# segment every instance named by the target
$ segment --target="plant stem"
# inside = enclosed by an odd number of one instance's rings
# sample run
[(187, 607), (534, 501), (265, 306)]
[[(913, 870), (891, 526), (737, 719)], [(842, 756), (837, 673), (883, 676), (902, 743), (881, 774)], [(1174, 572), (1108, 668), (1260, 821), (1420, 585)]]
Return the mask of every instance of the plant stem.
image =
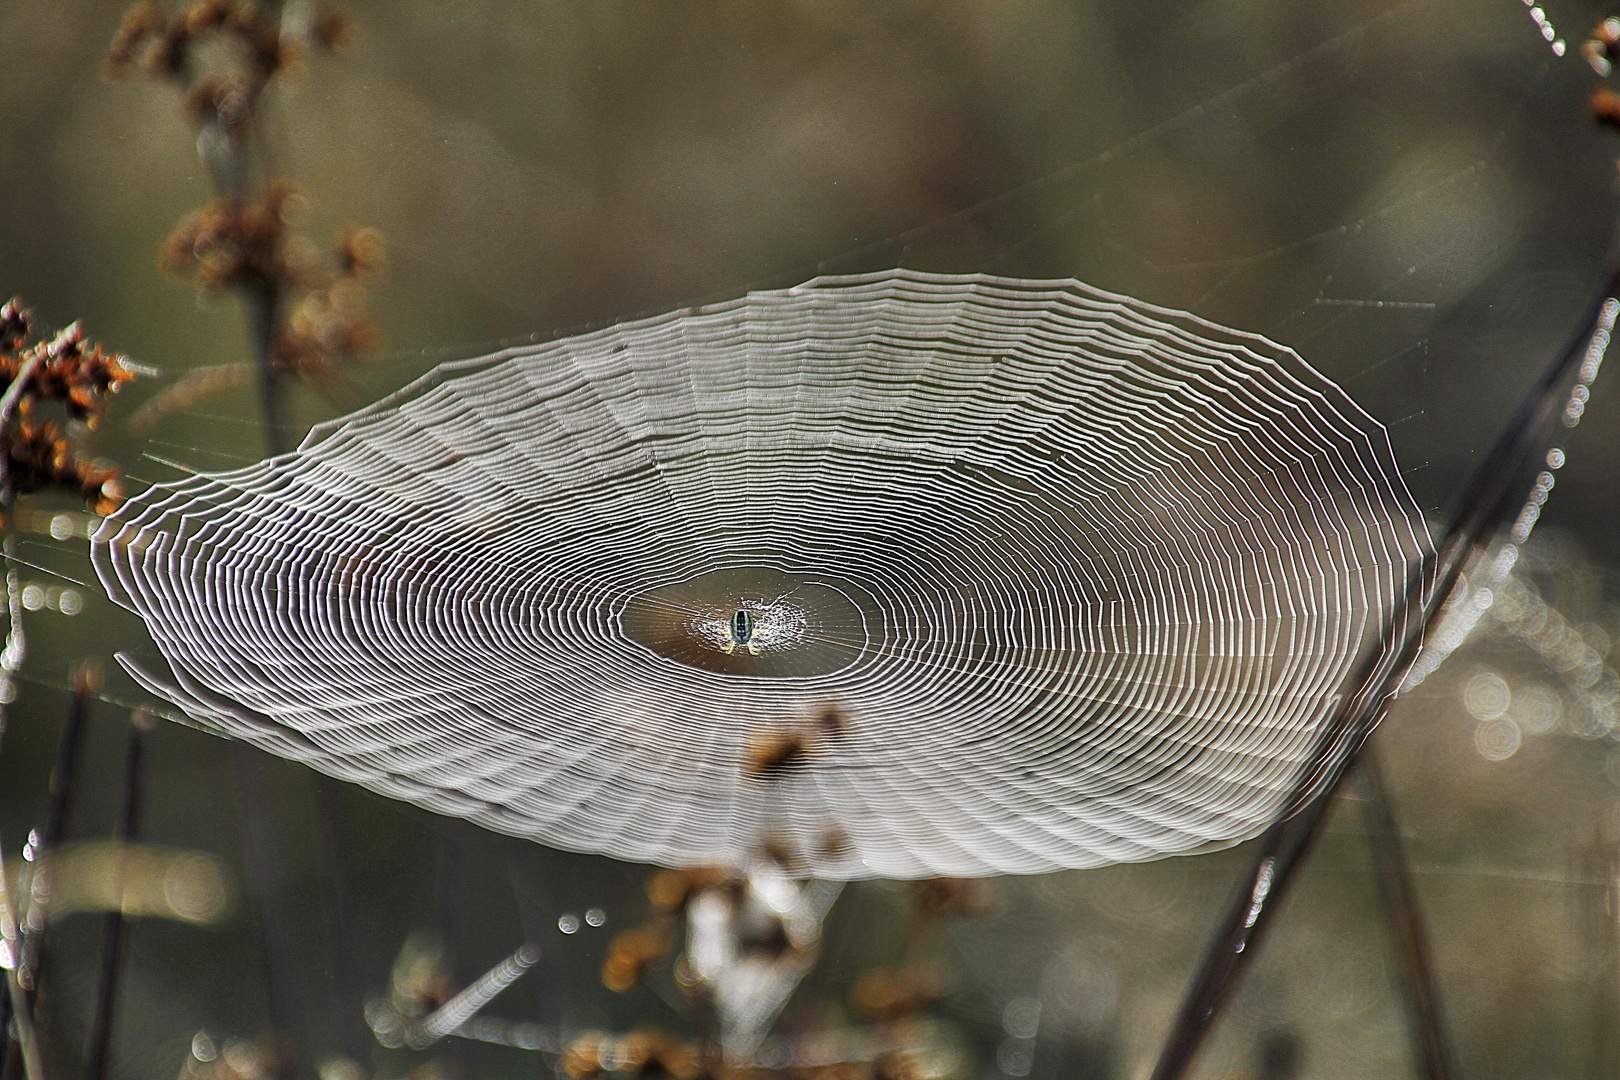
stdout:
[(23, 947), (17, 970), (19, 984), (30, 993), (29, 1004), (37, 1005), (42, 985), (43, 943), (54, 888), (55, 862), (63, 838), (76, 787), (78, 757), (90, 693), (91, 677), (89, 665), (81, 665), (74, 677), (73, 689), (58, 746), (57, 758), (49, 783), (50, 802), (46, 824), (35, 853), (36, 867), (23, 926)]
[(1498, 438), (1468, 480), (1458, 498), (1452, 522), (1439, 545), (1410, 576), (1380, 644), (1359, 667), (1340, 706), (1325, 725), (1273, 824), (1256, 840), (1252, 863), (1240, 879), (1194, 978), (1155, 1067), (1151, 1080), (1180, 1080), (1252, 958), (1301, 861), (1308, 852), (1328, 804), (1422, 646), (1425, 630), (1434, 622), (1478, 546), (1499, 523), (1510, 488), (1586, 353), (1587, 344), (1602, 323), (1604, 304), (1620, 290), (1620, 253), (1613, 253), (1603, 285), (1590, 302), (1577, 331), (1545, 367)]
[(289, 1036), (292, 1003), (295, 991), (292, 938), (277, 896), (277, 884), (287, 878), (267, 809), (269, 803), (267, 771), (263, 753), (245, 742), (232, 741), (229, 752), (235, 783), (244, 850), (247, 883), (266, 965), (268, 1016), (275, 1076), (303, 1076), (304, 1048)]
[(123, 953), (122, 942), (124, 926), (123, 903), (126, 881), (128, 851), (137, 838), (142, 797), (142, 762), (145, 736), (151, 725), (151, 715), (144, 709), (135, 712), (131, 719), (126, 753), (124, 803), (116, 834), (119, 846), (115, 886), (116, 905), (107, 913), (103, 933), (101, 964), (96, 1003), (91, 1029), (90, 1048), (86, 1073), (87, 1080), (103, 1080), (108, 1060), (121, 962)]
[(39, 1047), (37, 1032), (33, 1022), (31, 1005), (27, 991), (21, 986), (17, 971), (13, 969), (5, 971), (6, 985), (13, 1012), (12, 1022), (14, 1026), (24, 1073), (26, 1080), (45, 1080), (42, 1054)]
[(1414, 1031), (1418, 1059), (1425, 1080), (1449, 1080), (1455, 1073), (1424, 926), (1384, 779), (1375, 739), (1361, 749), (1355, 772), (1366, 810), (1370, 842), (1380, 889), (1389, 918)]
[[(0, 1027), (0, 1080), (9, 1080), (12, 1068), (11, 1045), (17, 1043), (24, 1072), (29, 1080), (43, 1080), (43, 1065), (33, 1022), (33, 1000), (22, 980), (27, 943), (24, 939), (24, 911), (10, 885), (4, 862), (4, 847), (0, 843), (0, 950), (5, 950), (5, 1024)], [(4, 579), (9, 627), (4, 649), (0, 656), (0, 676), (9, 688), (26, 652), (19, 581), (12, 530), (15, 490), (10, 479), (6, 436), (22, 394), (45, 358), (46, 351), (35, 348), (0, 397), (0, 511), (3, 515), (5, 535), (0, 548), (5, 564)], [(5, 730), (4, 706), (0, 706), (0, 736)]]

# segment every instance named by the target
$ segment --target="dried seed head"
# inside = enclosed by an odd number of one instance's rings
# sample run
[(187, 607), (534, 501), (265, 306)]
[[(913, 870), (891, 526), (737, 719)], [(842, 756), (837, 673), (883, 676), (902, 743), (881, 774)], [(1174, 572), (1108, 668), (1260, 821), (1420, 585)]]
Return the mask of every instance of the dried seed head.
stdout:
[(25, 344), (30, 334), (32, 313), (22, 306), (19, 298), (13, 298), (0, 307), (0, 350), (10, 350)]
[(356, 226), (346, 229), (339, 239), (337, 247), (337, 260), (340, 272), (345, 275), (363, 279), (373, 276), (382, 270), (386, 263), (386, 247), (384, 235), (381, 230), (371, 227)]
[(618, 933), (610, 942), (602, 973), (603, 984), (609, 989), (619, 993), (626, 992), (636, 985), (652, 965), (666, 956), (672, 947), (669, 932), (662, 925), (647, 924)]
[(1620, 95), (1605, 87), (1600, 87), (1594, 92), (1589, 100), (1589, 109), (1594, 119), (1603, 126), (1620, 129)]

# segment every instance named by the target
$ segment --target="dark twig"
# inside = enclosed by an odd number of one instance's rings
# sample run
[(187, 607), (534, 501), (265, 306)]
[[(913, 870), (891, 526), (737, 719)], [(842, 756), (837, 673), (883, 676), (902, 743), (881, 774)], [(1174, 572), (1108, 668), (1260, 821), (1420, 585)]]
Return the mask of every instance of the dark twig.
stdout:
[[(28, 992), (22, 987), (16, 969), (7, 969), (5, 977), (8, 1000), (11, 1004), (11, 1021), (19, 1051), (19, 1055), (26, 1080), (45, 1080), (42, 1054), (40, 1050), (37, 1031), (33, 1022), (32, 1008)], [(8, 1043), (7, 1066), (7, 1076), (10, 1071), (10, 1056)]]
[(286, 879), (280, 843), (267, 812), (269, 799), (266, 755), (249, 744), (233, 741), (228, 748), (236, 788), (248, 888), (264, 954), (266, 970), (271, 1057), (276, 1076), (304, 1076), (304, 1048), (289, 1036), (292, 1005), (297, 993), (293, 975), (293, 937), (277, 894), (278, 884)]
[(0, 953), (5, 961), (3, 977), (0, 981), (0, 1080), (12, 1080), (16, 1063), (20, 1062), (27, 1080), (44, 1080), (42, 1059), (32, 1019), (31, 1000), (18, 979), (17, 960), (21, 952), (20, 929), (20, 909), (2, 858), (0, 858)]
[(1459, 495), (1451, 524), (1434, 553), (1425, 557), (1409, 579), (1381, 645), (1363, 661), (1352, 684), (1356, 687), (1321, 732), (1277, 820), (1255, 841), (1253, 859), (1237, 886), (1194, 978), (1152, 1074), (1152, 1080), (1176, 1080), (1185, 1074), (1220, 1009), (1230, 998), (1310, 845), (1333, 795), (1392, 694), (1421, 649), (1424, 631), (1435, 619), (1476, 548), (1502, 520), (1504, 502), (1526, 458), (1586, 354), (1588, 342), (1601, 325), (1606, 301), (1620, 290), (1620, 257), (1612, 256), (1603, 286), (1588, 305), (1577, 332), (1546, 366)]
[(1380, 756), (1374, 739), (1361, 748), (1355, 771), (1357, 784), (1363, 797), (1369, 829), (1369, 840), (1380, 890), (1387, 911), (1403, 981), (1422, 1076), (1429, 1080), (1450, 1080), (1455, 1071), (1424, 926), (1384, 779)]
[(124, 927), (123, 898), (126, 885), (126, 857), (130, 847), (137, 840), (142, 796), (142, 761), (145, 737), (151, 726), (151, 713), (141, 708), (131, 718), (126, 755), (124, 803), (116, 834), (119, 845), (115, 905), (106, 915), (103, 933), (101, 963), (95, 1011), (93, 1017), (86, 1074), (87, 1080), (104, 1080), (109, 1053), (123, 949), (122, 940)]
[(23, 989), (37, 999), (41, 987), (42, 943), (52, 901), (57, 856), (63, 839), (76, 788), (78, 758), (84, 722), (93, 688), (93, 669), (86, 663), (76, 671), (67, 713), (59, 739), (57, 757), (49, 783), (50, 804), (46, 823), (34, 853), (37, 864), (23, 928), (23, 950), (17, 973)]
[(332, 961), (336, 969), (337, 1012), (339, 1044), (345, 1054), (355, 1061), (362, 1061), (366, 1052), (367, 1033), (364, 1018), (364, 989), (357, 981), (359, 965), (350, 942), (346, 873), (347, 858), (342, 827), (344, 817), (342, 785), (323, 774), (313, 774), (317, 829), (326, 891), (324, 908)]

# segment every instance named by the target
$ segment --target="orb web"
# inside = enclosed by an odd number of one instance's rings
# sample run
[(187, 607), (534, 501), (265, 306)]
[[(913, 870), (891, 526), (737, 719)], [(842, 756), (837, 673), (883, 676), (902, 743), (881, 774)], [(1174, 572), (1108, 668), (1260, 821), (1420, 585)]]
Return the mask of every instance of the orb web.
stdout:
[(896, 272), (827, 279), (442, 367), (381, 403), (312, 432), (296, 452), (243, 469), (150, 488), (100, 525), (92, 553), (108, 593), (144, 618), (169, 672), (122, 659), (139, 680), (205, 724), (373, 790), (548, 845), (667, 865), (742, 864), (768, 850), (794, 872), (834, 878), (1039, 872), (1198, 851), (1254, 835), (1280, 808), (1328, 714), (1342, 701), (1430, 542), (1378, 423), (1283, 347), (1077, 283)]

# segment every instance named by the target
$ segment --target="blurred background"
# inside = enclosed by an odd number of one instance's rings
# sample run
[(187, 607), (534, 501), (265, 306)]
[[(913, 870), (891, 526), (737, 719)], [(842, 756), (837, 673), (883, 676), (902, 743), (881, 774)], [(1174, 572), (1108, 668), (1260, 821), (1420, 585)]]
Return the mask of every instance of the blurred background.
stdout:
[[(1514, 0), (1086, 2), (1047, 0), (524, 0), (342, 0), (355, 34), (335, 55), (318, 50), (266, 90), (261, 118), (274, 166), (300, 193), (292, 225), (319, 247), (351, 223), (383, 232), (389, 261), (366, 298), (381, 341), (337, 378), (294, 388), (285, 414), (292, 435), (390, 392), (444, 360), (827, 273), (906, 267), (1081, 280), (1279, 340), (1386, 423), (1413, 494), (1436, 523), (1539, 369), (1577, 329), (1615, 237), (1617, 136), (1591, 120), (1587, 100), (1604, 82), (1580, 50), (1607, 7)], [(284, 1034), (325, 1080), (550, 1075), (558, 1055), (459, 1038), (420, 1052), (375, 1039), (359, 1008), (418, 979), (461, 987), (529, 940), (544, 958), (485, 1011), (559, 1050), (581, 1031), (694, 1030), (667, 962), (624, 993), (603, 985), (609, 943), (652, 915), (648, 868), (549, 850), (340, 787), (335, 838), (319, 835), (312, 778), (296, 765), (269, 761), (262, 800), (276, 840), (270, 896), (283, 930), (267, 934), (250, 901), (239, 789), (222, 740), (163, 719), (149, 736), (142, 829), (156, 901), (131, 909), (109, 1076), (150, 1078), (261, 1069), (247, 1049), (269, 1032), (268, 963), (291, 975)], [(1375, 737), (1426, 927), (1459, 1075), (1482, 1078), (1620, 1075), (1620, 741), (1613, 645), (1620, 637), (1620, 407), (1600, 377), (1580, 427), (1558, 430), (1566, 461), (1534, 535), (1462, 648), (1397, 704)], [(271, 446), (252, 384), (186, 403), (137, 433), (127, 421), (191, 370), (253, 359), (242, 303), (161, 271), (158, 256), (176, 223), (215, 194), (191, 120), (172, 86), (98, 74), (125, 3), (5, 0), (0, 18), (0, 292), (22, 295), (47, 328), (82, 319), (96, 338), (161, 372), (124, 391), (85, 444), (126, 471), (131, 487), (253, 461)], [(926, 1049), (903, 1065), (922, 1078), (1145, 1076), (1245, 855), (1241, 849), (1156, 863), (986, 882), (944, 907), (913, 887), (873, 881), (847, 887), (827, 920), (820, 959), (787, 1006), (779, 1031), (879, 1030), (903, 1017)], [(1198, 1077), (1420, 1076), (1394, 941), (1369, 854), (1367, 804), (1343, 795), (1252, 972), (1193, 1071)], [(156, 655), (141, 625), (94, 586), (81, 504), (39, 495), (17, 515), (30, 647), (0, 753), (0, 837), (9, 863), (49, 815), (48, 781), (78, 663), (100, 668), (65, 834), (86, 861), (115, 830), (130, 708), (147, 701), (111, 658), (116, 650)], [(106, 900), (58, 903), (47, 938), (41, 1024), (52, 1076), (83, 1071)], [(880, 978), (928, 970), (934, 981), (909, 1004)]]

